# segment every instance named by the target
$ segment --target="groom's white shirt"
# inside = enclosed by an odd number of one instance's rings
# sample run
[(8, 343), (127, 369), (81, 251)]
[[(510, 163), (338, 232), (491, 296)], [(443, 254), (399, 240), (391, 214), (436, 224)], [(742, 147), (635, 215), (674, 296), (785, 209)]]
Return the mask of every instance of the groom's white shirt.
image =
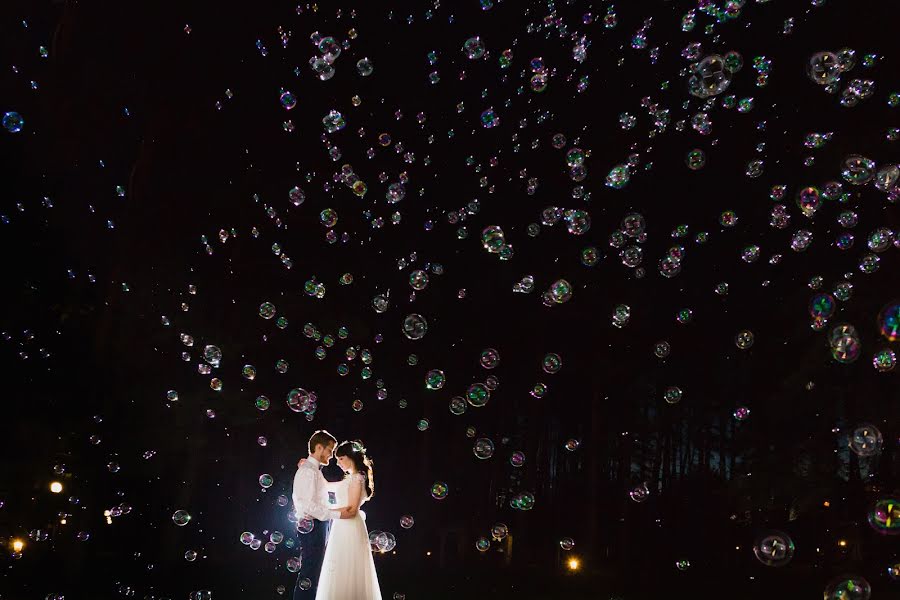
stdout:
[(305, 463), (298, 468), (294, 478), (292, 495), (295, 511), (300, 519), (305, 515), (323, 521), (331, 520), (340, 518), (340, 512), (329, 508), (326, 503), (327, 494), (326, 489), (326, 481), (320, 470), (321, 463), (312, 456), (308, 456)]

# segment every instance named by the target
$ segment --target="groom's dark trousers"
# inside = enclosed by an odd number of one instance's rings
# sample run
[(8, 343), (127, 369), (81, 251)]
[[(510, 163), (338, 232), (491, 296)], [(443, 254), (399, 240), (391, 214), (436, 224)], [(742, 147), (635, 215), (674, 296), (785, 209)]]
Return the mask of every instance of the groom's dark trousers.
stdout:
[[(320, 521), (316, 520), (312, 531), (307, 534), (299, 534), (301, 565), (293, 595), (293, 600), (314, 600), (324, 556), (326, 543), (331, 521)], [(308, 590), (302, 590), (299, 583), (305, 579), (309, 579), (312, 584)]]

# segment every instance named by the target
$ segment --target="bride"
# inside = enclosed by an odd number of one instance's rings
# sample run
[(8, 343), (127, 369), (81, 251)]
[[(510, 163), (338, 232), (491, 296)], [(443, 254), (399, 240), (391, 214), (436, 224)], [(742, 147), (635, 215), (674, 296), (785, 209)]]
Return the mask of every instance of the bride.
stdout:
[(365, 448), (357, 441), (344, 441), (334, 450), (337, 462), (347, 475), (343, 480), (333, 486), (337, 506), (341, 508), (341, 518), (332, 521), (315, 600), (381, 600), (381, 595), (365, 521), (365, 513), (359, 510), (362, 504), (373, 496), (374, 482), (372, 465), (365, 453)]

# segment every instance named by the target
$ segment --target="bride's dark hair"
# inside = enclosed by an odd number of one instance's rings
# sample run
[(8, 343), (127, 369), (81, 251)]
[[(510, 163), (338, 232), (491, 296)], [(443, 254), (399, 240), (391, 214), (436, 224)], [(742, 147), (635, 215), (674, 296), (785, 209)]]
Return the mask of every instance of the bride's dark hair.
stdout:
[(358, 472), (364, 475), (364, 485), (367, 498), (372, 498), (374, 491), (374, 479), (373, 464), (366, 454), (366, 449), (359, 440), (345, 441), (338, 445), (335, 451), (335, 456), (346, 456), (353, 462), (355, 467)]

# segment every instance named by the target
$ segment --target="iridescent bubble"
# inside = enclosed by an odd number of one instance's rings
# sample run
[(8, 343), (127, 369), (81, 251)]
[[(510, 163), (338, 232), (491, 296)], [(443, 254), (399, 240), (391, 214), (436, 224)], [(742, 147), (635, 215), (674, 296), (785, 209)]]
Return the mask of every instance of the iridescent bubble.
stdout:
[(308, 534), (314, 530), (315, 526), (315, 520), (311, 518), (302, 518), (297, 521), (297, 530), (299, 534), (304, 535)]
[(641, 503), (648, 499), (650, 492), (647, 484), (648, 483), (644, 482), (632, 488), (629, 492), (629, 497), (637, 503)]
[(186, 561), (191, 562), (195, 561), (197, 557), (197, 555), (196, 551), (190, 550), (189, 550), (184, 553), (184, 557)]
[(571, 284), (564, 279), (559, 279), (552, 284), (550, 288), (550, 293), (553, 301), (559, 304), (564, 303), (571, 299), (573, 292)]
[(286, 403), (289, 409), (294, 412), (299, 413), (309, 411), (311, 402), (310, 395), (307, 391), (301, 388), (294, 388), (288, 392)]
[(490, 548), (490, 541), (485, 537), (479, 537), (476, 541), (476, 549), (480, 552), (487, 552)]
[(658, 358), (662, 359), (667, 358), (671, 351), (671, 345), (666, 341), (659, 341), (654, 346), (654, 355)]
[(222, 352), (217, 346), (211, 345), (207, 345), (204, 349), (203, 355), (205, 360), (213, 367), (219, 367), (222, 356)]
[(466, 412), (467, 406), (466, 401), (462, 397), (456, 396), (451, 399), (449, 403), (449, 409), (451, 413), (457, 416), (464, 414)]
[(325, 227), (329, 228), (333, 228), (336, 224), (338, 220), (338, 216), (336, 211), (330, 208), (326, 208), (320, 212), (319, 218), (321, 224)]
[(483, 350), (480, 356), (479, 361), (482, 367), (486, 369), (493, 369), (497, 367), (500, 361), (500, 354), (495, 348), (488, 348)]
[(790, 562), (793, 556), (795, 547), (793, 542), (788, 534), (778, 531), (773, 530), (765, 532), (756, 538), (753, 549), (754, 554), (759, 561), (765, 565), (779, 567), (784, 566)]
[(244, 545), (248, 545), (252, 542), (255, 537), (251, 532), (245, 531), (239, 537), (240, 542)]
[(477, 458), (484, 460), (490, 458), (494, 452), (494, 443), (488, 438), (478, 438), (473, 447), (473, 452)]
[(331, 110), (322, 120), (323, 125), (328, 133), (334, 133), (343, 129), (347, 125), (341, 113), (335, 110)]
[(878, 314), (877, 319), (878, 328), (881, 335), (891, 342), (897, 341), (900, 337), (900, 301), (893, 301), (884, 307)]
[(374, 309), (377, 313), (384, 313), (388, 309), (389, 305), (389, 301), (387, 296), (383, 295), (378, 295), (373, 298), (372, 304)]
[(498, 226), (488, 226), (482, 230), (482, 246), (491, 253), (499, 253), (505, 245), (505, 237), (502, 229)]
[(681, 400), (683, 396), (683, 392), (679, 387), (675, 386), (670, 386), (665, 390), (664, 394), (664, 398), (667, 403), (672, 404), (676, 404)]
[(11, 111), (5, 113), (2, 118), (2, 126), (11, 133), (17, 133), (21, 131), (24, 125), (24, 119), (19, 113)]
[(593, 246), (590, 246), (583, 249), (581, 253), (581, 260), (582, 264), (586, 266), (591, 267), (595, 266), (600, 260), (600, 256), (599, 252), (597, 248)]
[(625, 187), (630, 180), (630, 171), (628, 165), (617, 165), (611, 169), (606, 178), (606, 185), (614, 189), (621, 189)]
[(449, 488), (447, 484), (440, 481), (436, 481), (431, 488), (431, 494), (433, 498), (437, 500), (441, 500), (446, 498), (449, 492)]
[(884, 373), (893, 371), (897, 363), (896, 355), (893, 350), (886, 348), (875, 353), (872, 361), (876, 371)]
[(474, 407), (483, 407), (488, 401), (490, 397), (490, 392), (484, 384), (480, 383), (476, 383), (469, 386), (466, 393), (466, 398), (470, 405)]
[(751, 412), (749, 408), (741, 406), (735, 409), (733, 413), (734, 418), (738, 421), (743, 421), (750, 417)]
[(414, 290), (420, 291), (426, 288), (429, 280), (428, 276), (426, 272), (422, 270), (415, 270), (410, 273), (409, 280), (410, 285)]
[(306, 196), (304, 191), (298, 186), (294, 186), (289, 192), (289, 199), (291, 203), (295, 206), (300, 206), (305, 200)]
[(868, 521), (870, 525), (876, 532), (886, 535), (896, 535), (900, 534), (900, 501), (892, 498), (883, 498), (876, 501), (868, 513)]
[(269, 474), (261, 474), (258, 479), (259, 485), (263, 488), (268, 488), (272, 486), (274, 482), (274, 478)]
[(747, 330), (743, 330), (736, 335), (735, 342), (736, 345), (739, 349), (744, 350), (748, 349), (754, 344), (754, 335), (751, 331)]
[(510, 456), (509, 463), (514, 467), (519, 468), (524, 465), (526, 458), (524, 453), (520, 451), (514, 451)]
[(402, 327), (403, 332), (406, 337), (411, 340), (417, 340), (422, 338), (427, 332), (428, 327), (427, 322), (421, 315), (413, 313), (409, 315), (404, 319)]
[(286, 569), (291, 573), (297, 573), (300, 569), (301, 563), (301, 559), (296, 557), (291, 557), (286, 560), (285, 565)]
[(544, 397), (548, 391), (548, 386), (542, 383), (536, 383), (533, 387), (531, 391), (529, 392), (532, 397), (539, 399)]
[(871, 596), (871, 586), (864, 578), (857, 576), (853, 576), (843, 575), (831, 581), (826, 587), (824, 591), (824, 600), (868, 600)]
[(400, 524), (403, 529), (410, 529), (414, 526), (415, 522), (414, 517), (410, 515), (403, 515), (400, 520)]
[(582, 235), (587, 232), (590, 228), (591, 223), (590, 216), (586, 211), (580, 210), (569, 210), (565, 212), (565, 220), (568, 233), (575, 235)]
[(482, 58), (485, 54), (485, 44), (477, 35), (469, 38), (464, 42), (462, 50), (466, 57), (471, 60), (477, 60)]
[(173, 513), (172, 518), (175, 525), (180, 526), (186, 526), (191, 519), (191, 515), (185, 510), (178, 510)]
[(260, 305), (259, 310), (259, 316), (267, 320), (273, 318), (276, 313), (276, 309), (273, 303), (265, 302)]
[(872, 180), (875, 175), (875, 171), (876, 165), (874, 161), (858, 154), (853, 154), (846, 157), (842, 163), (841, 174), (844, 180), (853, 185), (863, 185)]
[(242, 369), (242, 376), (246, 379), (250, 380), (254, 380), (256, 376), (257, 372), (256, 368), (252, 365), (245, 365)]
[(564, 447), (567, 451), (572, 452), (576, 451), (580, 446), (580, 441), (573, 438), (569, 438), (566, 442)]
[(675, 565), (677, 569), (681, 571), (686, 571), (689, 567), (690, 569), (690, 561), (686, 559), (681, 559), (677, 561), (676, 561)]
[(431, 369), (426, 375), (426, 388), (430, 390), (437, 390), (443, 388), (446, 381), (445, 375), (443, 371), (438, 369)]
[(730, 73), (726, 70), (725, 61), (720, 55), (713, 54), (704, 58), (694, 66), (693, 72), (688, 81), (689, 92), (696, 97), (703, 99), (718, 95), (729, 87), (731, 80)]
[(840, 77), (841, 73), (841, 69), (838, 63), (838, 58), (834, 53), (826, 51), (814, 53), (807, 62), (806, 71), (811, 80), (815, 83), (821, 85), (828, 85), (836, 82)]
[(542, 369), (549, 374), (555, 374), (562, 368), (562, 359), (558, 354), (552, 353), (547, 353), (542, 360)]
[(503, 523), (496, 523), (491, 529), (491, 535), (494, 540), (501, 541), (507, 537), (509, 533), (509, 529), (507, 525)]
[(481, 123), (484, 128), (494, 128), (500, 124), (500, 117), (496, 113), (493, 108), (489, 108), (481, 113), (480, 118)]
[(701, 149), (692, 149), (687, 155), (685, 161), (688, 168), (695, 171), (703, 168), (706, 163), (706, 155)]
[(809, 313), (814, 318), (828, 319), (834, 314), (836, 305), (834, 297), (829, 294), (816, 294), (811, 300), (809, 306)]
[(430, 421), (427, 419), (423, 418), (418, 421), (417, 425), (417, 429), (420, 431), (426, 431), (430, 426)]
[(288, 91), (284, 91), (280, 96), (280, 100), (281, 104), (286, 110), (290, 110), (294, 108), (297, 104), (297, 100), (295, 96), (292, 92)]
[(372, 63), (370, 59), (365, 57), (356, 62), (357, 70), (361, 76), (366, 77), (372, 74), (374, 68)]
[(848, 443), (849, 449), (859, 456), (863, 457), (874, 456), (880, 452), (883, 444), (883, 438), (879, 429), (871, 424), (866, 423), (858, 426), (850, 433)]
[(842, 335), (836, 338), (833, 337), (831, 343), (831, 350), (833, 358), (838, 362), (845, 364), (851, 363), (858, 359), (861, 352), (861, 344), (859, 338), (855, 335)]
[(888, 165), (879, 169), (876, 174), (874, 185), (880, 191), (887, 193), (891, 192), (897, 185), (898, 181), (900, 181), (900, 166), (896, 165)]
[(575, 545), (575, 543), (573, 539), (569, 537), (565, 537), (559, 540), (559, 544), (561, 549), (565, 551), (569, 551), (573, 549)]

